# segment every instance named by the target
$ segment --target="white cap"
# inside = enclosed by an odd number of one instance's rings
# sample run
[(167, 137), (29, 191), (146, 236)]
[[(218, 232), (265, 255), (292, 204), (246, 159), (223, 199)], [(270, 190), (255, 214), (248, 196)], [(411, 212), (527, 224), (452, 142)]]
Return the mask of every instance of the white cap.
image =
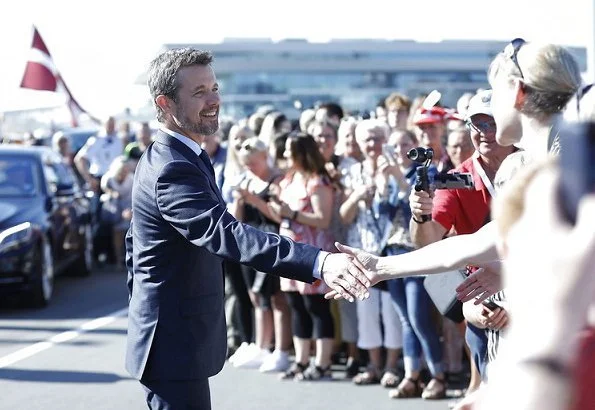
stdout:
[(483, 114), (488, 115), (493, 117), (492, 109), (491, 106), (492, 90), (484, 90), (479, 92), (471, 98), (466, 115), (467, 121), (474, 115), (479, 114)]

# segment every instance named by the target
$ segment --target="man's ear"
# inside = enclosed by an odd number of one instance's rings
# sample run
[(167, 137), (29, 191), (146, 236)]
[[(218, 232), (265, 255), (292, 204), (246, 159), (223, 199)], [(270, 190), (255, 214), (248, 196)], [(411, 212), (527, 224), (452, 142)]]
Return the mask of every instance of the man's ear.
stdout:
[(155, 98), (155, 101), (156, 105), (162, 109), (165, 114), (169, 113), (172, 111), (171, 106), (172, 100), (167, 97), (164, 95), (160, 95)]

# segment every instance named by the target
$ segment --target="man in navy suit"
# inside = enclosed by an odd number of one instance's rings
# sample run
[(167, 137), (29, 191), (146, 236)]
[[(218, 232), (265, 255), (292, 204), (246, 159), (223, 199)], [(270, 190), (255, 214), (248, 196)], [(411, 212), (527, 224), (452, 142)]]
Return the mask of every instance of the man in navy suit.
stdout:
[(306, 282), (321, 278), (334, 290), (350, 300), (367, 297), (368, 278), (344, 254), (328, 254), (311, 246), (294, 242), (278, 235), (262, 232), (236, 221), (228, 212), (215, 181), (213, 170), (207, 155), (200, 146), (204, 136), (217, 132), (220, 98), (210, 53), (186, 48), (166, 51), (152, 62), (149, 71), (149, 87), (162, 127), (140, 160), (136, 169), (133, 190), (133, 217), (126, 239), (129, 300), (129, 318), (126, 368), (144, 387), (149, 409), (211, 409), (208, 378), (218, 373), (223, 366), (226, 355), (226, 330), (223, 303), (224, 291), (222, 261), (227, 259), (251, 266), (257, 270)]

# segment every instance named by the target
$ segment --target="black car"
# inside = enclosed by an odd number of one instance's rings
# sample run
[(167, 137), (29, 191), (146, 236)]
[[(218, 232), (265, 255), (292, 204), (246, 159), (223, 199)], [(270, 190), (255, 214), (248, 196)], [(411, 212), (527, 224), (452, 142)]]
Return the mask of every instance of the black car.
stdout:
[(64, 272), (82, 276), (91, 274), (93, 259), (93, 231), (89, 200), (79, 186), (70, 165), (66, 164), (58, 154), (46, 147), (26, 147), (19, 145), (0, 145), (0, 292), (7, 293), (21, 292), (26, 298), (26, 302), (34, 306), (46, 306), (52, 297), (55, 275)]

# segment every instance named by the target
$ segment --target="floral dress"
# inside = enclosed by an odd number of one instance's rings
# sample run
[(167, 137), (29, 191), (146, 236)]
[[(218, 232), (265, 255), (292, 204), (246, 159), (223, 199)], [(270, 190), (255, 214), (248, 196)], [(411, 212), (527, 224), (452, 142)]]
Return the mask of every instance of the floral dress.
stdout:
[[(311, 177), (305, 185), (301, 182), (293, 181), (293, 174), (288, 174), (280, 183), (281, 192), (280, 195), (280, 200), (285, 203), (294, 211), (312, 213), (313, 209), (311, 201), (311, 197), (315, 191), (321, 187), (328, 189), (332, 189), (330, 183), (321, 177), (315, 176)], [(320, 248), (325, 251), (331, 252), (336, 251), (334, 244), (334, 238), (331, 229), (321, 229), (306, 225), (300, 224), (295, 221), (284, 220), (281, 224), (279, 233), (292, 239), (297, 242), (306, 243)], [(280, 283), (281, 290), (286, 292), (297, 291), (301, 294), (324, 294), (331, 290), (323, 281), (317, 280), (312, 284), (302, 282), (285, 278), (281, 278)]]

